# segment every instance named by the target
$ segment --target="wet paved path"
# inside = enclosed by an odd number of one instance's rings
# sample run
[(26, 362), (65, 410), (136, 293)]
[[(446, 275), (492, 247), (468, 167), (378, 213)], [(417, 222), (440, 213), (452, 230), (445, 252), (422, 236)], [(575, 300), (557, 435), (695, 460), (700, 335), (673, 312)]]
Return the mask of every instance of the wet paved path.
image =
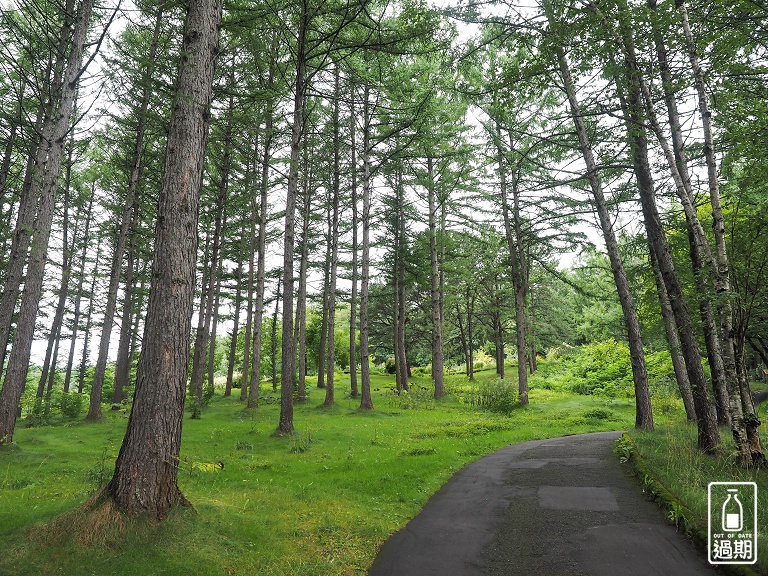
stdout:
[(465, 467), (434, 495), (419, 514), (385, 543), (368, 576), (710, 576), (716, 573), (685, 538), (666, 522), (660, 509), (644, 496), (637, 481), (613, 455), (612, 446), (621, 433), (611, 432), (572, 436), (518, 444), (504, 448)]

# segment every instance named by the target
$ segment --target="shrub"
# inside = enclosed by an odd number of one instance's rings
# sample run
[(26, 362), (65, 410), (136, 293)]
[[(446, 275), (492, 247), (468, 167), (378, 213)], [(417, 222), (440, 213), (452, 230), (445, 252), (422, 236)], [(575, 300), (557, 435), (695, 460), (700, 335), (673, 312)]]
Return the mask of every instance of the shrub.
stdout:
[(80, 415), (84, 404), (84, 396), (75, 392), (73, 393), (66, 393), (62, 395), (59, 404), (61, 412), (65, 417), (76, 418)]
[(477, 392), (477, 405), (481, 408), (493, 412), (505, 414), (510, 414), (514, 408), (518, 405), (518, 389), (510, 383), (506, 383), (501, 380), (492, 380), (494, 381), (484, 382), (479, 385)]

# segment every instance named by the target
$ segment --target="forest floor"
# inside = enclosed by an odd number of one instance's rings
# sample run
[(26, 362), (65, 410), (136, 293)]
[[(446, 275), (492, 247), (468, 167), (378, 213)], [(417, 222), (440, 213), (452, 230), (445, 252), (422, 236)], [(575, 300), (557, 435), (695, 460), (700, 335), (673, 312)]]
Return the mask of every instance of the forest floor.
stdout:
[[(366, 573), (384, 541), (417, 514), (433, 493), (466, 464), (510, 444), (582, 433), (630, 429), (634, 423), (634, 400), (581, 395), (545, 388), (535, 377), (531, 382), (530, 405), (502, 413), (490, 411), (482, 396), (494, 374), (482, 371), (475, 385), (458, 376), (447, 378), (447, 398), (434, 400), (427, 378), (414, 378), (409, 394), (394, 395), (392, 376), (374, 375), (374, 411), (358, 411), (359, 400), (344, 397), (349, 381), (339, 374), (336, 406), (322, 408), (323, 390), (312, 389), (309, 401), (295, 406), (296, 435), (273, 438), (279, 414), (279, 394), (265, 389), (260, 408), (248, 412), (237, 398), (215, 395), (199, 419), (185, 418), (178, 485), (195, 508), (178, 510), (160, 524), (132, 520), (118, 527), (87, 532), (72, 529), (77, 517), (71, 513), (110, 478), (127, 420), (126, 409), (110, 412), (97, 424), (78, 419), (59, 419), (52, 425), (17, 429), (14, 445), (0, 454), (0, 574), (144, 575), (342, 575)], [(660, 430), (681, 418), (675, 410), (665, 410), (656, 417)]]

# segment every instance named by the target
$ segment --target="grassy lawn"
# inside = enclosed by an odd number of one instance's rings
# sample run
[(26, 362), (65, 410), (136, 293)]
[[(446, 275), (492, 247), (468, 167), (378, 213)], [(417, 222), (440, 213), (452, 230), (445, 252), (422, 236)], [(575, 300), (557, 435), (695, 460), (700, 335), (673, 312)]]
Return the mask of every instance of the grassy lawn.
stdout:
[[(258, 409), (248, 412), (237, 399), (215, 396), (200, 419), (185, 418), (179, 484), (195, 509), (180, 509), (160, 525), (138, 521), (123, 525), (100, 525), (97, 517), (83, 530), (78, 513), (61, 514), (83, 503), (110, 478), (127, 420), (125, 411), (109, 412), (100, 423), (60, 419), (55, 425), (17, 429), (14, 446), (0, 454), (0, 574), (142, 575), (336, 575), (365, 574), (382, 543), (419, 511), (426, 501), (448, 478), (467, 463), (508, 444), (576, 433), (631, 429), (634, 424), (634, 400), (582, 395), (549, 388), (547, 364), (531, 382), (530, 405), (505, 414), (487, 410), (482, 395), (492, 388), (493, 372), (478, 373), (479, 384), (469, 384), (464, 377), (448, 377), (446, 399), (433, 400), (427, 379), (413, 378), (411, 393), (398, 397), (392, 393), (393, 377), (376, 375), (373, 382), (375, 411), (359, 412), (357, 399), (341, 398), (333, 409), (320, 408), (325, 393), (314, 390), (309, 401), (295, 406), (295, 436), (272, 438), (279, 415), (278, 396), (267, 390)], [(666, 401), (655, 416), (661, 430), (670, 430), (673, 436), (634, 435), (644, 454), (646, 445), (681, 450), (677, 442), (694, 444), (687, 426), (673, 427), (669, 423), (682, 417), (678, 407)], [(341, 374), (336, 397), (342, 396), (348, 384)], [(675, 474), (688, 475), (681, 464)]]
[[(374, 412), (358, 412), (358, 400), (341, 399), (333, 409), (320, 408), (324, 393), (316, 390), (308, 402), (295, 407), (295, 436), (272, 438), (278, 418), (277, 396), (268, 391), (260, 408), (249, 413), (237, 399), (216, 396), (199, 420), (185, 418), (179, 483), (195, 510), (182, 509), (159, 525), (138, 523), (115, 533), (107, 530), (73, 531), (73, 517), (51, 522), (55, 516), (79, 505), (109, 479), (128, 416), (123, 412), (109, 412), (100, 424), (71, 420), (51, 426), (18, 429), (15, 438), (16, 446), (0, 454), (0, 574), (198, 574), (321, 575), (365, 573), (383, 541), (418, 512), (430, 495), (464, 464), (510, 443), (577, 433), (630, 428), (634, 421), (632, 402), (533, 388), (529, 406), (504, 415), (477, 408), (476, 388), (458, 376), (449, 378), (447, 399), (433, 401), (427, 380), (413, 379), (412, 392), (405, 397), (392, 395), (393, 377), (374, 376)], [(483, 371), (477, 378), (489, 380), (493, 374)], [(338, 390), (347, 389), (342, 377)]]

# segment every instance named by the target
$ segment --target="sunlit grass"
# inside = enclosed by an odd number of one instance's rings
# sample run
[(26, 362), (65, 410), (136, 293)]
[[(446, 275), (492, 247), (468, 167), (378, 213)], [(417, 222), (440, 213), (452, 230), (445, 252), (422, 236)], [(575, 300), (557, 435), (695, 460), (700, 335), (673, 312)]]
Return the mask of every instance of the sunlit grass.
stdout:
[[(414, 378), (408, 399), (392, 394), (393, 378), (376, 375), (373, 380), (375, 411), (359, 412), (357, 400), (344, 397), (345, 383), (340, 374), (338, 404), (331, 409), (320, 408), (324, 393), (315, 389), (306, 403), (295, 405), (295, 435), (272, 438), (278, 420), (278, 397), (267, 390), (258, 409), (248, 412), (236, 398), (215, 397), (199, 420), (185, 419), (178, 483), (195, 510), (180, 509), (164, 524), (133, 524), (113, 541), (100, 545), (82, 544), (66, 530), (59, 532), (50, 519), (81, 504), (110, 476), (125, 427), (126, 411), (108, 412), (100, 424), (72, 421), (60, 425), (17, 430), (14, 448), (0, 453), (0, 543), (5, 552), (0, 559), (0, 574), (182, 574), (337, 575), (365, 573), (385, 539), (417, 513), (432, 493), (465, 464), (510, 443), (577, 433), (630, 428), (635, 419), (631, 400), (614, 400), (541, 389), (533, 381), (529, 406), (504, 415), (481, 410), (451, 393), (451, 386), (471, 386), (459, 377), (451, 378), (448, 398), (433, 400), (427, 379)], [(481, 372), (478, 379), (493, 379), (492, 372)]]

